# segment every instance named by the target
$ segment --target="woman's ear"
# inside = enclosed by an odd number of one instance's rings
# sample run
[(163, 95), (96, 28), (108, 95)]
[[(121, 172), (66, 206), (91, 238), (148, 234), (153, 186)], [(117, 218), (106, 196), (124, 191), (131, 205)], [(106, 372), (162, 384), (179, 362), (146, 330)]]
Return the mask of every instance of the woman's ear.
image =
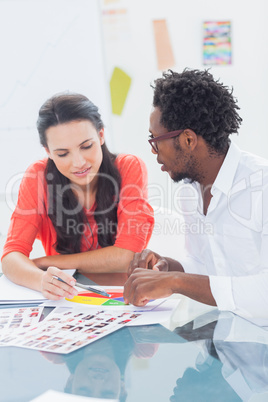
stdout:
[(104, 128), (102, 128), (99, 133), (100, 143), (100, 145), (103, 145), (105, 141), (104, 134)]
[(48, 158), (52, 159), (51, 156), (49, 149), (46, 147), (44, 147), (46, 153), (48, 157)]

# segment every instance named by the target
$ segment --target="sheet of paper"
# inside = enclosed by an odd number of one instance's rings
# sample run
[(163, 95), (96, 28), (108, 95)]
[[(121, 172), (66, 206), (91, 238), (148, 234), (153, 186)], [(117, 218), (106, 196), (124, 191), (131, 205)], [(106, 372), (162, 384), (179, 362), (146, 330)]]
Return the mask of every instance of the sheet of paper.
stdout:
[(94, 295), (86, 296), (87, 292), (80, 292), (78, 297), (71, 300), (66, 300), (54, 301), (48, 300), (41, 304), (42, 306), (55, 307), (68, 307), (88, 305), (91, 309), (95, 309), (101, 306), (102, 309), (107, 310), (124, 311), (141, 312), (147, 314), (142, 314), (138, 321), (128, 325), (149, 325), (168, 321), (172, 314), (179, 304), (181, 299), (171, 297), (163, 299), (152, 300), (145, 307), (139, 307), (132, 305), (126, 305), (123, 301), (123, 286), (105, 286), (101, 288), (112, 295), (112, 299), (108, 299), (102, 296)]
[(148, 325), (162, 323), (166, 322), (170, 319), (173, 312), (178, 306), (181, 300), (182, 299), (175, 299), (169, 298), (165, 300), (161, 304), (154, 309), (145, 313), (142, 314), (137, 322), (131, 322), (127, 325), (131, 326), (135, 326)]
[(6, 342), (16, 339), (17, 334), (22, 331), (30, 330), (31, 328), (35, 327), (40, 320), (43, 311), (43, 307), (22, 307), (20, 308), (0, 309), (0, 346), (6, 346)]
[(94, 311), (89, 310), (88, 307), (80, 308), (58, 307), (51, 312), (47, 317), (31, 330), (21, 332), (17, 334), (15, 339), (3, 340), (6, 346), (16, 346), (48, 352), (66, 354), (78, 349), (103, 337), (104, 336), (121, 328), (130, 322), (136, 320), (140, 317), (139, 313), (116, 311), (108, 311), (101, 309)]
[(43, 394), (31, 400), (30, 402), (49, 402), (53, 401), (62, 402), (87, 402), (85, 401), (92, 402), (118, 402), (118, 400), (110, 399), (94, 398), (75, 395), (52, 390), (48, 390)]
[[(0, 304), (22, 304), (37, 303), (42, 302), (47, 299), (39, 292), (28, 288), (23, 286), (18, 285), (12, 282), (3, 275), (0, 278)], [(72, 276), (76, 270), (66, 270), (65, 272)]]

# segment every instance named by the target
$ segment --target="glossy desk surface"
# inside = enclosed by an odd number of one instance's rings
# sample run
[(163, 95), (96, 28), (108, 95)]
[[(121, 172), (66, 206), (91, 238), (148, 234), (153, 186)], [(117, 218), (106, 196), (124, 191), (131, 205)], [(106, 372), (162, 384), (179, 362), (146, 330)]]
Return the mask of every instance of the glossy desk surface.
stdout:
[[(126, 327), (68, 355), (62, 355), (12, 347), (0, 347), (0, 402), (16, 401), (20, 402), (29, 401), (49, 389), (98, 398), (107, 398), (130, 402), (201, 401), (207, 402), (230, 401), (268, 401), (268, 329), (259, 327), (228, 312), (220, 313), (215, 309), (182, 297), (177, 309), (169, 320), (162, 325)], [(94, 281), (100, 284), (102, 279), (95, 277)], [(118, 279), (114, 285), (120, 284)]]

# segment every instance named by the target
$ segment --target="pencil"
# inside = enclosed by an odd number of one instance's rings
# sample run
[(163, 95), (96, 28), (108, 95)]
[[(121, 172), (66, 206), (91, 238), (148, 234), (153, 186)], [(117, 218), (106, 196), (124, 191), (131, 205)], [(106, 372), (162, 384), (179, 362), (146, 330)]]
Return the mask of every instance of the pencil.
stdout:
[[(96, 289), (87, 285), (82, 284), (78, 282), (76, 282), (74, 286), (76, 286), (92, 292), (93, 293), (99, 294), (106, 297), (111, 297), (111, 295), (106, 292), (102, 290)], [(60, 282), (67, 283), (64, 281), (60, 278), (56, 276), (53, 276), (53, 278), (59, 280)]]

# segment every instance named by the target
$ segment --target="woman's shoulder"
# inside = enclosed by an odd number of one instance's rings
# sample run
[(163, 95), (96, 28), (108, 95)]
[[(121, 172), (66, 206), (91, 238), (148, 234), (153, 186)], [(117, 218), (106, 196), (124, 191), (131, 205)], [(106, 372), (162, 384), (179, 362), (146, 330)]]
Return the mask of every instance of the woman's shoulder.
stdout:
[(146, 166), (143, 160), (139, 157), (135, 155), (131, 154), (125, 154), (121, 153), (123, 154), (118, 154), (115, 160), (115, 163), (119, 170), (120, 170), (123, 168), (137, 166), (135, 167), (139, 167), (142, 169), (146, 169)]
[(121, 176), (122, 180), (122, 185), (126, 185), (129, 183), (135, 183), (138, 185), (143, 187), (147, 182), (148, 178), (147, 177), (147, 169), (145, 164), (143, 160), (139, 157), (135, 155), (129, 154), (119, 154), (117, 157), (115, 162)]
[(44, 172), (46, 168), (47, 164), (48, 158), (44, 158), (39, 160), (38, 160), (29, 165), (27, 169), (26, 168), (26, 173), (31, 173)]
[(45, 159), (38, 160), (30, 165), (26, 170), (21, 181), (20, 185), (19, 196), (20, 202), (25, 202), (26, 198), (28, 203), (32, 200), (36, 201), (38, 199), (43, 199), (43, 195), (46, 191), (46, 185), (45, 174), (47, 162), (47, 158), (43, 158)]
[(23, 176), (21, 184), (21, 189), (27, 188), (33, 190), (37, 185), (42, 184), (42, 187), (45, 183), (45, 174), (47, 163), (48, 158), (43, 158), (45, 159), (38, 160), (31, 164), (26, 170)]

